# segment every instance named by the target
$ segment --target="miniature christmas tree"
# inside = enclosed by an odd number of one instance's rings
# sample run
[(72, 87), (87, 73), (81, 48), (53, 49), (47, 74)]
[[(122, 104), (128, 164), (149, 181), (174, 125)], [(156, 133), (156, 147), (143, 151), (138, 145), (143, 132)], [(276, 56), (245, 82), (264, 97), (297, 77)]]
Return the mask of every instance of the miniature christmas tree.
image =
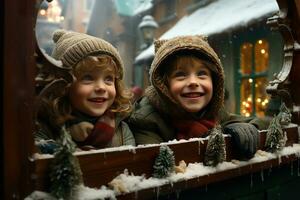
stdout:
[(155, 163), (153, 167), (154, 168), (153, 177), (158, 178), (162, 178), (167, 177), (170, 173), (174, 171), (175, 163), (175, 159), (173, 153), (173, 151), (167, 146), (162, 146), (161, 145), (159, 154), (155, 160)]
[(280, 120), (279, 116), (274, 116), (270, 124), (266, 135), (266, 139), (265, 146), (267, 151), (272, 152), (272, 153), (280, 150), (285, 146), (286, 140), (286, 134), (282, 129), (280, 124)]
[(280, 107), (280, 111), (278, 115), (277, 115), (279, 119), (279, 123), (282, 125), (288, 125), (291, 121), (292, 116), (289, 110), (286, 106), (284, 102), (283, 102)]
[(82, 174), (79, 163), (77, 159), (73, 154), (75, 150), (75, 145), (72, 140), (70, 135), (63, 126), (61, 132), (60, 137), (58, 142), (60, 146), (54, 155), (54, 159), (51, 166), (50, 178), (51, 184), (51, 194), (60, 199), (61, 198), (66, 199), (70, 199), (74, 190), (76, 186), (82, 183)]
[(216, 166), (217, 164), (222, 162), (226, 160), (225, 140), (220, 126), (217, 126), (210, 131), (210, 133), (204, 159), (204, 165), (211, 166)]

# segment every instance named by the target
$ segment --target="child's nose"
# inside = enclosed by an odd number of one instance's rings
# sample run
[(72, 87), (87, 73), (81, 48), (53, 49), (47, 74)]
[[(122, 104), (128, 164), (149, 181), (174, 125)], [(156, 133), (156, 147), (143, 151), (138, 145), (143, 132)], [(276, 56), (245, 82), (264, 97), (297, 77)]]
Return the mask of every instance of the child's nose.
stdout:
[(95, 91), (98, 92), (105, 91), (105, 83), (102, 81), (97, 81), (95, 84)]
[(190, 87), (198, 87), (199, 85), (199, 81), (196, 75), (190, 75), (188, 85)]

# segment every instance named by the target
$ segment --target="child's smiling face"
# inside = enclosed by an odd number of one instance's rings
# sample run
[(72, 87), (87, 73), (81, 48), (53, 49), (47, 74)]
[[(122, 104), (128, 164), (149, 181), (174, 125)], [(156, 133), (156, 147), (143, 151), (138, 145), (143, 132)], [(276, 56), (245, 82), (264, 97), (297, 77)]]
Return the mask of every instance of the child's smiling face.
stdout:
[(92, 69), (83, 71), (78, 75), (76, 76), (76, 80), (71, 86), (69, 95), (72, 106), (77, 110), (90, 116), (97, 117), (103, 115), (105, 111), (109, 109), (114, 102), (116, 96), (115, 79), (116, 77), (114, 68), (92, 67)]
[(176, 65), (175, 69), (171, 72), (168, 79), (169, 85), (169, 89), (172, 96), (186, 111), (194, 113), (199, 111), (206, 107), (211, 100), (213, 95), (213, 86), (212, 75), (210, 70), (200, 59), (196, 57), (192, 57), (192, 61), (184, 62), (180, 61), (180, 57)]

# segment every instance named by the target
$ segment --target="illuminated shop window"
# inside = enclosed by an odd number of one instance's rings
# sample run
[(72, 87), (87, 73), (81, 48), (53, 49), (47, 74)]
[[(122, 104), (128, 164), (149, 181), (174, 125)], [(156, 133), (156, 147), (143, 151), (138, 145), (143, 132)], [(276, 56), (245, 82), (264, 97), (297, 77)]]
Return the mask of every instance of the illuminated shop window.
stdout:
[(269, 46), (267, 41), (260, 39), (255, 42), (255, 44), (249, 43), (243, 43), (240, 50), (241, 54), (240, 56), (241, 60), (240, 65), (240, 84), (241, 82), (240, 91), (240, 113), (245, 116), (253, 116), (255, 115), (261, 117), (265, 116), (265, 111), (269, 102), (269, 100), (265, 89), (268, 82), (267, 77), (267, 73), (269, 61)]

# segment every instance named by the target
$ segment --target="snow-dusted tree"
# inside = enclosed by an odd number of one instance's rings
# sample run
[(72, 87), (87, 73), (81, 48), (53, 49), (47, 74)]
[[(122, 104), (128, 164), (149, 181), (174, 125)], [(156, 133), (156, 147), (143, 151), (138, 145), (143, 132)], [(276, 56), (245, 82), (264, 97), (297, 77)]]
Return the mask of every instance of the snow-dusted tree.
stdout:
[(73, 155), (76, 147), (69, 134), (64, 127), (61, 130), (60, 137), (58, 142), (60, 146), (54, 155), (54, 159), (51, 165), (50, 178), (51, 184), (50, 191), (51, 189), (51, 194), (60, 199), (70, 199), (74, 190), (76, 185), (82, 184), (82, 174), (79, 163), (77, 157)]
[(226, 160), (226, 156), (225, 141), (222, 131), (222, 130), (220, 126), (218, 126), (210, 130), (210, 132), (208, 142), (206, 149), (204, 160), (204, 165), (211, 166), (216, 166), (217, 164), (222, 162)]
[(155, 160), (155, 163), (153, 167), (154, 168), (153, 177), (158, 178), (162, 178), (167, 177), (170, 173), (174, 171), (175, 164), (175, 160), (173, 152), (168, 146), (164, 145), (159, 147), (161, 148), (160, 149), (159, 154)]
[(273, 153), (274, 152), (281, 150), (285, 145), (287, 139), (286, 137), (286, 133), (282, 130), (279, 116), (274, 116), (268, 128), (266, 136), (266, 140), (265, 144), (266, 150)]
[(277, 115), (279, 119), (279, 123), (282, 125), (288, 125), (291, 121), (292, 115), (288, 108), (286, 106), (284, 102), (283, 102), (280, 107), (280, 111), (278, 115)]

